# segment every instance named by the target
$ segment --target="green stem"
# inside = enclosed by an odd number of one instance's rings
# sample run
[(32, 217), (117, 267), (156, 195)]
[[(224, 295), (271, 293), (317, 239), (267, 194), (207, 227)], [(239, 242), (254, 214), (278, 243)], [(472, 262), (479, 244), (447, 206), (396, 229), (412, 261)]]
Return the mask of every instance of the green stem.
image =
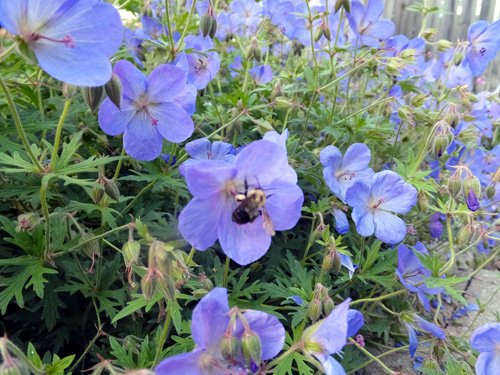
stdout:
[[(115, 172), (112, 179), (115, 181), (118, 179), (120, 172), (123, 161), (123, 158), (120, 158), (118, 161), (117, 168), (116, 166)], [(121, 157), (125, 156), (125, 149), (123, 148), (120, 155)]]
[(93, 241), (98, 240), (107, 236), (113, 233), (121, 231), (126, 229), (128, 230), (130, 224), (126, 224), (119, 227), (110, 230), (101, 234), (85, 240), (80, 242), (77, 244), (64, 251), (59, 252), (51, 255), (53, 258), (61, 256), (72, 252), (78, 249), (84, 245)]
[(21, 121), (15, 105), (9, 90), (5, 82), (0, 75), (0, 86), (4, 93), (12, 116), (15, 124), (18, 135), (21, 140), (23, 145), (31, 160), (33, 164), (38, 170), (38, 171), (43, 172), (44, 170), (42, 166), (33, 153), (30, 147), (26, 134), (23, 129)]
[(189, 266), (189, 262), (190, 264), (192, 260), (196, 251), (197, 250), (193, 247), (192, 247), (188, 255), (188, 257), (186, 261), (186, 265)]
[(314, 66), (314, 75), (316, 83), (318, 83), (319, 76), (318, 69), (318, 64), (315, 52), (314, 42), (313, 27), (313, 20), (311, 11), (309, 3), (309, 0), (305, 0), (306, 5), (307, 7), (308, 15), (310, 38), (311, 46), (311, 50)]
[(469, 275), (470, 278), (474, 277), (477, 273), (493, 260), (500, 252), (500, 249), (498, 249), (489, 257), (475, 270)]
[(163, 350), (164, 345), (167, 340), (168, 334), (172, 320), (172, 317), (169, 311), (167, 309), (165, 320), (158, 344), (153, 363), (156, 365), (157, 364)]
[(389, 368), (377, 357), (372, 354), (367, 350), (356, 342), (353, 338), (349, 338), (349, 342), (356, 346), (359, 350), (373, 361), (377, 362), (388, 374), (396, 374), (396, 372), (395, 372)]
[(42, 180), (40, 191), (40, 200), (45, 221), (45, 244), (44, 259), (47, 260), (49, 259), (50, 249), (50, 217), (47, 200), (47, 193), (48, 181)]
[(443, 268), (439, 273), (439, 277), (445, 274), (454, 265), (455, 261), (455, 255), (456, 257), (453, 241), (454, 240), (451, 225), (451, 216), (449, 213), (446, 218), (446, 224), (448, 239), (450, 254), (450, 258)]
[(304, 265), (307, 259), (308, 253), (312, 244), (314, 235), (314, 231), (316, 223), (316, 216), (313, 216), (311, 224), (311, 227), (309, 232), (308, 241), (306, 245), (306, 249), (305, 249), (303, 257), (301, 261), (301, 264)]
[[(335, 85), (342, 80), (347, 77), (354, 72), (362, 68), (370, 63), (374, 58), (375, 57), (373, 57), (356, 66), (342, 75), (342, 76), (338, 77), (332, 81), (325, 85), (320, 88), (320, 92), (326, 90)], [(369, 51), (364, 54), (357, 59), (361, 59), (369, 53)]]
[(266, 370), (269, 370), (276, 366), (279, 363), (285, 358), (289, 355), (296, 351), (298, 348), (298, 346), (296, 345), (292, 345), (291, 347), (282, 354), (274, 359), (273, 361), (269, 362), (266, 366)]
[[(193, 0), (191, 6), (186, 23), (181, 36), (178, 43), (178, 48), (180, 48), (185, 37), (189, 26), (192, 15), (194, 12), (195, 7), (196, 3), (197, 0)], [(170, 34), (170, 30), (169, 28), (169, 32)]]
[(14, 43), (7, 48), (1, 53), (0, 54), (0, 62), (4, 59), (14, 51), (16, 47), (16, 44)]
[(57, 125), (55, 138), (49, 168), (49, 170), (53, 170), (56, 162), (57, 161), (59, 145), (61, 140), (62, 131), (64, 123), (65, 120), (68, 114), (71, 101), (70, 99), (66, 99), (62, 113), (60, 117)]
[(216, 114), (219, 120), (221, 126), (223, 123), (224, 122), (217, 106), (217, 103), (215, 97), (213, 88), (211, 83), (209, 83), (208, 86), (210, 94), (210, 96), (214, 106)]
[(342, 123), (346, 121), (360, 113), (362, 113), (368, 110), (373, 107), (383, 103), (385, 102), (392, 101), (395, 99), (392, 97), (388, 97), (374, 102), (368, 106), (357, 111), (353, 113), (339, 121), (333, 124), (334, 126)]
[(89, 343), (82, 354), (69, 370), (68, 373), (71, 374), (88, 353), (97, 340), (103, 333), (101, 329), (102, 328), (99, 328), (96, 334), (93, 338)]
[(155, 179), (152, 181), (142, 189), (126, 207), (121, 211), (119, 215), (120, 217), (130, 210), (142, 195), (144, 194), (156, 184), (157, 180), (158, 179)]
[[(13, 343), (5, 338), (5, 340), (7, 340), (7, 348), (15, 357), (19, 359), (21, 363), (26, 364), (34, 375), (43, 375), (47, 373), (44, 369), (40, 369), (34, 366), (32, 363), (20, 349), (15, 345)], [(0, 338), (0, 340), (3, 340), (4, 338)]]
[(226, 258), (224, 266), (223, 283), (223, 287), (227, 287), (229, 273), (229, 269), (230, 259), (231, 258), (227, 257)]
[(378, 297), (370, 298), (359, 299), (352, 302), (351, 302), (350, 306), (362, 303), (373, 302), (379, 301), (406, 293), (406, 290), (399, 290), (394, 292), (384, 295)]
[(312, 107), (315, 102), (318, 95), (318, 91), (315, 91), (313, 96), (308, 107), (305, 118), (303, 128), (298, 141), (296, 144), (294, 149), (290, 156), (291, 159), (294, 156), (297, 151), (299, 147), (299, 145), (302, 145), (302, 141), (305, 135), (307, 128)]
[(168, 37), (170, 45), (171, 51), (171, 57), (173, 61), (175, 58), (176, 52), (175, 43), (173, 39), (173, 34), (172, 32), (173, 30), (171, 25), (169, 4), (170, 2), (169, 0), (165, 0), (165, 4), (166, 10), (165, 15), (166, 13), (166, 17), (168, 32)]

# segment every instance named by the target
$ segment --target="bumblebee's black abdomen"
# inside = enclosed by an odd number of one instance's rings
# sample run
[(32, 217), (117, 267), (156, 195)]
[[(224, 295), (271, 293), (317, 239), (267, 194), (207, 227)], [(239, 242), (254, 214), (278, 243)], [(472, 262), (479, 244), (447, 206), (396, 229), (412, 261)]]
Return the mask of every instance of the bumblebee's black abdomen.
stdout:
[(246, 210), (242, 209), (237, 209), (233, 212), (232, 217), (232, 219), (234, 223), (241, 224), (245, 224), (253, 221), (256, 218), (252, 218)]

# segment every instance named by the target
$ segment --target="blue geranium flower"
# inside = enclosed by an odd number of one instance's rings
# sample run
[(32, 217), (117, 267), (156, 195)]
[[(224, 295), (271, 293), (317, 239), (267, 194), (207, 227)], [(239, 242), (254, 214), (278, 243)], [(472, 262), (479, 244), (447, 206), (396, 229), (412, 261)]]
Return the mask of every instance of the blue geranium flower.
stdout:
[[(416, 293), (418, 297), (423, 304), (426, 311), (430, 311), (430, 304), (426, 294), (434, 295), (439, 294), (443, 291), (443, 288), (430, 288), (425, 285), (425, 279), (432, 276), (432, 272), (424, 266), (417, 256), (408, 246), (401, 244), (398, 248), (398, 265), (396, 273), (402, 284), (410, 291)], [(421, 254), (428, 254), (427, 250), (421, 242), (417, 242), (414, 247), (415, 250)]]
[(352, 216), (358, 232), (363, 236), (368, 236), (375, 234), (376, 238), (385, 243), (394, 244), (401, 242), (406, 234), (406, 226), (403, 220), (392, 213), (404, 214), (409, 212), (416, 203), (417, 197), (417, 191), (414, 187), (407, 183), (398, 175), (391, 171), (384, 171), (375, 174), (370, 184), (364, 181), (357, 181), (346, 191), (346, 200), (349, 205), (353, 207)]
[(201, 138), (187, 143), (185, 147), (186, 151), (191, 158), (182, 163), (179, 169), (182, 176), (186, 168), (191, 165), (195, 164), (200, 161), (207, 160), (215, 160), (232, 161), (235, 156), (235, 151), (233, 146), (228, 143), (220, 141), (216, 141), (212, 143), (206, 138)]
[(271, 67), (268, 65), (262, 65), (260, 66), (256, 66), (253, 68), (249, 70), (249, 74), (254, 80), (257, 84), (265, 84), (269, 82), (273, 79), (273, 73)]
[(31, 47), (42, 69), (56, 79), (78, 86), (97, 86), (104, 85), (111, 77), (112, 71), (109, 59), (120, 47), (123, 37), (123, 28), (119, 13), (112, 5), (98, 0), (60, 0), (55, 2), (51, 0), (8, 0), (0, 2), (0, 24), (11, 33), (17, 35)]
[(123, 139), (125, 151), (134, 158), (140, 160), (152, 160), (159, 156), (161, 152), (164, 138), (171, 142), (178, 143), (183, 141), (191, 135), (194, 129), (194, 124), (189, 114), (180, 103), (186, 88), (186, 75), (182, 70), (172, 65), (159, 65), (147, 78), (134, 66), (129, 62), (121, 60), (114, 66), (114, 72), (122, 81), (123, 93), (120, 110), (107, 97), (100, 107), (98, 116), (100, 128), (109, 135), (117, 135), (123, 133)]
[(233, 338), (241, 342), (242, 337), (246, 335), (256, 335), (260, 343), (260, 360), (267, 360), (273, 358), (282, 350), (285, 339), (285, 330), (283, 326), (275, 316), (260, 311), (245, 309), (244, 312), (236, 308), (230, 309), (228, 302), (227, 290), (223, 288), (215, 288), (211, 292), (201, 299), (193, 311), (191, 326), (191, 332), (196, 348), (191, 352), (175, 355), (164, 360), (155, 368), (155, 374), (159, 375), (182, 374), (196, 375), (213, 374), (228, 374), (241, 375), (249, 373), (249, 367), (258, 367), (261, 363), (256, 363), (254, 359), (249, 364), (240, 352), (232, 353), (223, 352), (221, 347), (224, 340)]
[(473, 333), (471, 337), (471, 346), (475, 349), (480, 352), (475, 367), (477, 375), (500, 375), (500, 323), (490, 323), (477, 328)]
[[(289, 165), (286, 150), (280, 144), (265, 140), (260, 140), (247, 145), (238, 153), (232, 162), (214, 160), (200, 161), (185, 169), (184, 173), (188, 188), (194, 197), (179, 215), (179, 231), (192, 246), (199, 250), (206, 250), (218, 239), (225, 254), (242, 266), (261, 258), (269, 248), (274, 230), (290, 230), (299, 220), (304, 196), (297, 184), (297, 176)], [(240, 224), (234, 220), (233, 214), (241, 203), (240, 197), (252, 190), (260, 190), (266, 197), (255, 218), (249, 222)]]
[(201, 34), (197, 36), (188, 35), (185, 39), (186, 47), (188, 49), (193, 49), (194, 51), (186, 55), (189, 66), (188, 82), (196, 87), (196, 89), (204, 89), (211, 80), (215, 77), (219, 70), (220, 66), (220, 59), (218, 53), (210, 50), (214, 47), (213, 40), (209, 37), (205, 37)]
[(328, 146), (320, 151), (320, 160), (324, 167), (323, 171), (323, 175), (326, 183), (333, 193), (339, 198), (344, 200), (347, 189), (359, 180), (365, 180), (369, 181), (372, 177), (374, 173), (372, 169), (368, 167), (371, 157), (370, 149), (364, 144), (360, 143), (353, 143), (346, 151), (343, 157), (338, 148), (334, 146)]
[(421, 330), (425, 332), (429, 333), (435, 337), (442, 340), (446, 339), (446, 335), (444, 331), (439, 327), (433, 323), (430, 322), (415, 314), (411, 317), (406, 317), (412, 320), (412, 323), (408, 322), (404, 323), (408, 331), (409, 337), (409, 348), (410, 356), (413, 358), (415, 354), (418, 347), (417, 329)]
[(467, 48), (463, 63), (469, 66), (470, 69), (474, 76), (479, 76), (485, 71), (488, 65), (495, 57), (500, 48), (500, 19), (490, 24), (486, 21), (482, 20), (473, 23), (469, 28), (468, 33), (469, 46)]
[(391, 20), (380, 19), (383, 12), (384, 6), (383, 0), (368, 0), (365, 7), (359, 0), (351, 0), (351, 10), (346, 15), (350, 26), (353, 31), (359, 38), (362, 45), (366, 45), (372, 47), (378, 47), (381, 40), (385, 40), (394, 34), (395, 26)]

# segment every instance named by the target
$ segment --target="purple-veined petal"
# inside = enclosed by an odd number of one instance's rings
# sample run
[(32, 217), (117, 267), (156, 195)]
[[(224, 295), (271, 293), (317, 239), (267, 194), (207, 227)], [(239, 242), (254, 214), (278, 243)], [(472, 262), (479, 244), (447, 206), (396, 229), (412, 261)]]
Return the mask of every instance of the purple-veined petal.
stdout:
[(345, 301), (335, 307), (332, 311), (326, 318), (319, 322), (318, 328), (310, 335), (310, 339), (322, 345), (327, 353), (332, 354), (339, 352), (346, 344), (348, 327), (347, 318), (348, 320), (348, 310), (351, 299), (346, 299)]
[(368, 167), (371, 159), (371, 152), (369, 148), (365, 144), (361, 143), (354, 143), (347, 149), (344, 155), (342, 163), (342, 170), (347, 171), (361, 171)]
[(167, 140), (174, 143), (179, 143), (191, 136), (194, 130), (194, 124), (189, 114), (176, 104), (172, 102), (166, 102), (154, 106), (150, 106), (149, 112), (153, 118), (157, 120), (157, 124), (156, 127), (159, 133)]
[(374, 216), (373, 212), (363, 207), (355, 207), (352, 212), (351, 216), (356, 226), (356, 229), (360, 235), (365, 236), (369, 236), (373, 234), (375, 230)]
[(156, 67), (151, 73), (148, 78), (148, 98), (150, 102), (161, 103), (171, 101), (185, 89), (187, 76), (183, 70), (173, 65), (161, 64)]
[(324, 167), (329, 167), (333, 169), (333, 170), (337, 170), (341, 168), (342, 164), (342, 157), (341, 153), (337, 147), (331, 145), (326, 147), (320, 151), (320, 160)]
[(415, 323), (422, 329), (427, 332), (431, 334), (435, 337), (441, 339), (445, 339), (446, 335), (444, 331), (439, 327), (433, 323), (430, 322), (424, 319), (417, 315), (415, 315)]
[(106, 134), (114, 136), (123, 133), (127, 126), (134, 117), (136, 112), (136, 109), (130, 105), (130, 101), (123, 99), (122, 100), (121, 110), (116, 107), (116, 105), (111, 102), (109, 98), (106, 98), (99, 107), (98, 118), (99, 126)]
[(482, 326), (476, 329), (473, 333), (470, 340), (471, 346), (475, 349), (480, 352), (485, 352), (495, 350), (496, 346), (500, 343), (500, 323), (490, 323)]
[(476, 374), (479, 375), (500, 375), (500, 355), (498, 351), (491, 351), (482, 353), (478, 356), (477, 361), (475, 366)]
[(192, 85), (186, 84), (184, 88), (177, 96), (172, 99), (172, 102), (176, 104), (183, 109), (190, 115), (194, 114), (196, 110), (196, 102), (197, 92), (196, 88)]
[(223, 203), (224, 201), (215, 197), (203, 199), (195, 197), (186, 205), (179, 216), (178, 230), (184, 238), (197, 250), (203, 251), (214, 245), (218, 235), (218, 226), (224, 207)]
[(364, 324), (364, 317), (362, 313), (360, 311), (352, 309), (349, 309), (347, 314), (348, 324), (347, 337), (351, 337), (355, 335), (356, 335), (359, 330)]
[[(261, 342), (261, 351), (263, 360), (267, 360), (273, 358), (282, 350), (285, 340), (285, 330), (283, 326), (275, 316), (259, 311), (254, 310), (246, 312), (243, 314), (249, 325), (252, 331), (256, 333), (259, 337)], [(238, 320), (234, 333), (236, 337), (241, 337), (244, 330), (244, 328), (240, 320)]]
[(348, 204), (353, 207), (366, 207), (370, 198), (370, 186), (366, 182), (362, 181), (357, 181), (348, 188), (345, 194), (345, 199)]
[(147, 79), (134, 65), (129, 62), (125, 60), (121, 60), (116, 63), (114, 67), (113, 72), (118, 75), (122, 84), (123, 97), (132, 100), (134, 100), (145, 93), (147, 89)]
[(375, 174), (373, 178), (372, 189), (372, 196), (375, 200), (379, 199), (383, 200), (377, 208), (399, 213), (408, 213), (416, 203), (417, 197), (417, 192), (415, 188), (403, 180), (401, 176), (391, 171), (384, 171)]
[(388, 244), (396, 244), (402, 241), (406, 235), (407, 230), (406, 225), (402, 219), (390, 213), (383, 211), (379, 210), (375, 210), (373, 214), (373, 219), (375, 223), (375, 236), (381, 241)]
[(228, 313), (229, 309), (227, 291), (225, 288), (215, 288), (201, 299), (193, 310), (191, 326), (191, 333), (194, 341), (199, 347), (207, 349), (208, 351), (217, 349), (230, 321)]
[(293, 228), (297, 223), (301, 215), (301, 210), (304, 199), (303, 193), (298, 185), (285, 182), (272, 183), (272, 185), (268, 191), (268, 197), (266, 201), (265, 207), (273, 223), (274, 228), (279, 231)]
[(207, 155), (211, 148), (211, 142), (206, 138), (200, 138), (190, 142), (185, 145), (185, 149), (189, 156), (194, 159), (207, 159)]
[(317, 353), (313, 353), (313, 354), (320, 362), (326, 375), (346, 375), (345, 371), (339, 362), (337, 361), (331, 356), (326, 353), (323, 353), (319, 352)]
[(406, 327), (408, 332), (409, 338), (409, 349), (410, 357), (412, 357), (413, 358), (416, 352), (418, 346), (418, 342), (417, 335), (415, 328), (409, 324), (405, 322), (404, 324)]
[(138, 160), (142, 160), (149, 161), (154, 159), (160, 155), (162, 149), (163, 139), (161, 135), (157, 130), (155, 126), (151, 124), (150, 119), (143, 113), (137, 113), (127, 126), (124, 132), (123, 139), (124, 148), (127, 154)]
[(213, 198), (214, 194), (220, 193), (224, 188), (224, 184), (232, 180), (236, 174), (236, 170), (232, 165), (222, 161), (210, 160), (205, 161), (199, 161), (198, 163), (190, 165), (184, 172), (187, 185), (192, 195), (201, 198)]
[(221, 219), (218, 232), (218, 236), (222, 249), (227, 256), (240, 265), (246, 265), (260, 258), (266, 253), (270, 246), (271, 242), (271, 235), (265, 231), (262, 215), (258, 216), (253, 222), (245, 224), (237, 224), (232, 221), (232, 213), (237, 206), (234, 202), (231, 209), (224, 212)]
[(180, 354), (169, 357), (160, 362), (154, 371), (155, 375), (169, 375), (173, 374), (194, 375), (204, 375), (207, 373), (203, 371), (199, 365), (201, 358), (204, 353), (204, 349), (195, 349), (194, 351)]
[(375, 21), (379, 19), (383, 12), (384, 8), (384, 4), (383, 0), (368, 0), (365, 7), (365, 15), (364, 20), (367, 21)]

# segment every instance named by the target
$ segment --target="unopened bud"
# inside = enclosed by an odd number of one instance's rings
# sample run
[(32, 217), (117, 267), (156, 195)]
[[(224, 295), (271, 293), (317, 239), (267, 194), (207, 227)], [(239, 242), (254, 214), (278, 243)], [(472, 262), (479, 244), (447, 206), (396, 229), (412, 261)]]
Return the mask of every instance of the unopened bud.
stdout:
[(411, 100), (411, 105), (415, 107), (419, 107), (423, 105), (425, 101), (428, 96), (427, 94), (416, 94)]
[(437, 42), (437, 48), (439, 52), (444, 52), (453, 46), (451, 42), (447, 40), (442, 39)]
[(334, 305), (334, 303), (331, 297), (327, 296), (323, 302), (323, 307), (324, 315), (327, 316), (328, 316), (333, 309)]
[(429, 204), (429, 200), (428, 199), (427, 194), (422, 191), (420, 191), (418, 195), (417, 205), (422, 212), (427, 212)]
[(457, 48), (455, 51), (455, 53), (453, 55), (453, 64), (456, 66), (460, 65), (464, 58), (464, 53), (462, 49), (461, 48)]
[(314, 41), (317, 42), (318, 42), (323, 35), (323, 31), (322, 31), (321, 27), (317, 29), (314, 35)]
[(249, 60), (253, 58), (258, 62), (260, 62), (262, 53), (260, 47), (259, 47), (257, 38), (253, 37), (250, 42), (250, 46), (247, 55), (247, 59), (249, 59)]
[(462, 189), (462, 182), (460, 176), (457, 174), (453, 174), (449, 179), (447, 185), (448, 189), (450, 193), (453, 197), (457, 197), (460, 193)]
[(94, 187), (92, 191), (92, 198), (94, 202), (94, 203), (99, 204), (99, 203), (102, 199), (104, 195), (104, 189), (102, 185), (100, 184), (99, 184), (95, 186)]
[(323, 260), (322, 267), (323, 272), (328, 272), (333, 270), (335, 274), (336, 273), (340, 270), (341, 264), (340, 256), (338, 254), (335, 250), (331, 250), (333, 251), (329, 251), (326, 255)]
[(320, 317), (322, 309), (322, 301), (316, 298), (312, 298), (314, 299), (309, 303), (308, 310), (308, 315), (312, 322), (316, 321)]
[(231, 334), (227, 333), (223, 335), (223, 337), (220, 344), (220, 347), (222, 355), (226, 360), (231, 361), (235, 359), (239, 352), (240, 346), (240, 342), (237, 337)]
[(279, 81), (277, 82), (276, 82), (272, 90), (271, 95), (271, 101), (275, 101), (276, 98), (282, 96), (283, 94), (281, 85)]
[(141, 287), (144, 298), (147, 300), (151, 299), (154, 293), (155, 289), (155, 284), (154, 273), (149, 270), (149, 268), (146, 274), (142, 279), (141, 282)]
[(214, 13), (213, 9), (209, 4), (209, 7), (206, 13), (201, 17), (200, 24), (200, 30), (204, 37), (208, 35), (213, 39), (215, 35), (217, 28), (217, 22)]
[(322, 29), (324, 37), (329, 41), (331, 41), (331, 32), (327, 25), (325, 23), (325, 25)]
[(213, 289), (214, 287), (213, 282), (204, 274), (203, 274), (199, 276), (199, 279), (204, 289), (208, 290), (209, 291)]
[(481, 186), (480, 182), (478, 178), (472, 175), (467, 177), (466, 177), (463, 182), (463, 189), (465, 194), (469, 194), (467, 193), (471, 190), (473, 190), (476, 196), (480, 196), (481, 192)]
[(34, 213), (25, 213), (27, 214), (22, 214), (18, 216), (18, 225), (16, 228), (16, 232), (25, 231), (27, 231), (33, 228), (34, 224), (38, 221), (38, 216)]
[(293, 102), (292, 100), (288, 98), (283, 96), (280, 96), (276, 98), (274, 102), (276, 108), (279, 109), (288, 109), (293, 106)]
[(132, 240), (128, 240), (123, 246), (122, 251), (126, 267), (130, 267), (137, 262), (140, 252), (140, 244), (138, 241)]
[(77, 90), (77, 87), (73, 85), (67, 83), (63, 83), (62, 87), (62, 91), (63, 95), (66, 99), (69, 99), (76, 95)]
[(82, 94), (85, 102), (93, 114), (97, 110), (103, 98), (104, 91), (104, 87), (102, 86), (98, 86), (94, 87), (83, 87), (82, 90)]
[(337, 13), (342, 7), (344, 3), (344, 0), (336, 0), (334, 8), (334, 13)]
[(457, 236), (458, 244), (463, 247), (466, 244), (470, 241), (474, 232), (473, 227), (472, 225), (464, 225), (466, 226), (461, 226), (457, 234)]
[(422, 31), (422, 37), (427, 41), (432, 41), (436, 34), (438, 30), (435, 28), (428, 28)]
[(93, 235), (89, 233), (82, 233), (80, 239), (81, 246), (85, 251), (88, 255), (92, 257), (97, 254), (97, 255), (100, 254), (100, 248), (99, 243), (96, 239), (95, 240)]
[(435, 155), (439, 158), (441, 157), (448, 147), (450, 143), (449, 137), (446, 135), (442, 133), (438, 133), (435, 137), (433, 143), (433, 151)]
[(115, 180), (111, 180), (107, 179), (104, 182), (104, 189), (107, 195), (111, 197), (113, 199), (117, 201), (119, 200), (120, 196), (120, 192), (117, 184)]
[(113, 104), (114, 103), (116, 107), (120, 109), (122, 94), (122, 84), (120, 79), (117, 75), (113, 73), (110, 80), (105, 84), (104, 88), (107, 95)]
[(252, 362), (258, 365), (261, 363), (261, 358), (262, 354), (261, 343), (259, 336), (255, 332), (248, 330), (243, 332), (241, 339), (241, 345), (243, 354), (248, 364), (252, 361)]
[(348, 13), (350, 13), (351, 6), (350, 3), (351, 0), (344, 0), (343, 3), (344, 10)]

